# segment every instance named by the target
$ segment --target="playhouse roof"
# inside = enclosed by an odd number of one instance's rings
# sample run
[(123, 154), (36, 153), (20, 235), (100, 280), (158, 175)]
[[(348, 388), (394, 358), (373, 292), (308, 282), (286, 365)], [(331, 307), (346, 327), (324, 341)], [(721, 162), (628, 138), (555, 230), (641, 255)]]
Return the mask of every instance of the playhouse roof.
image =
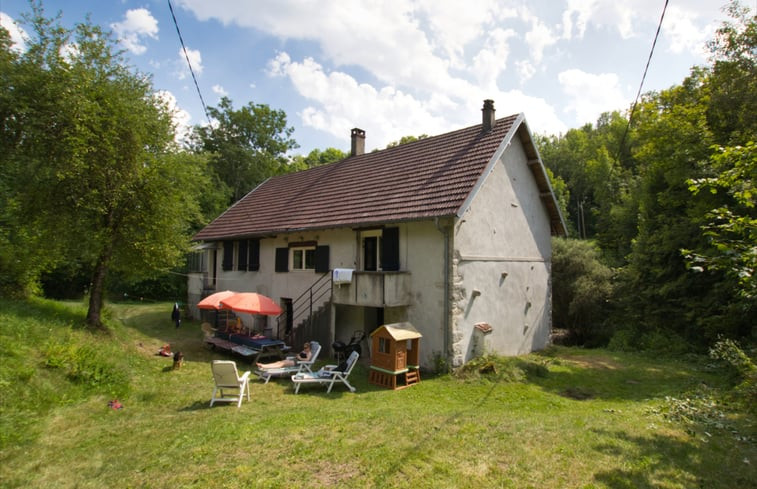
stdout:
[(399, 323), (395, 323), (383, 325), (372, 332), (371, 337), (381, 331), (385, 331), (396, 341), (400, 341), (419, 338), (423, 336), (408, 322), (403, 322)]

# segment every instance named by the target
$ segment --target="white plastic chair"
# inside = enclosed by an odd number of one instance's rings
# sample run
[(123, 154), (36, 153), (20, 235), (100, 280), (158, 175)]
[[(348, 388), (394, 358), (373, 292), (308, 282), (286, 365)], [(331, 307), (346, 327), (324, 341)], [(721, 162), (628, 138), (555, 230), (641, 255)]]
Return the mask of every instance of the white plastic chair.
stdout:
[[(214, 360), (212, 363), (212, 369), (215, 385), (210, 405), (211, 407), (216, 402), (236, 402), (239, 409), (244, 394), (246, 391), (247, 400), (250, 401), (249, 380), (250, 372), (246, 371), (243, 375), (239, 376), (235, 362), (227, 360)], [(234, 394), (230, 394), (224, 393), (224, 390), (232, 390), (239, 390)]]
[(349, 383), (348, 378), (360, 355), (354, 350), (347, 359), (342, 371), (337, 365), (328, 365), (315, 372), (301, 372), (292, 376), (295, 394), (297, 394), (302, 384), (313, 384), (328, 385), (327, 393), (331, 391), (335, 383), (343, 383), (351, 392), (355, 392), (356, 389)]

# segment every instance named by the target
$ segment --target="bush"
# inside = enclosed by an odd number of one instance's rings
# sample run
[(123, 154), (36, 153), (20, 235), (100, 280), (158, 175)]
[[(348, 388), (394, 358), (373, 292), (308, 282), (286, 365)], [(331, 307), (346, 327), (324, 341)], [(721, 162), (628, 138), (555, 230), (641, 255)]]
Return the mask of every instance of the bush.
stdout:
[(730, 376), (731, 380), (734, 385), (733, 394), (734, 399), (738, 402), (743, 403), (745, 407), (753, 412), (757, 411), (757, 367), (749, 356), (743, 351), (738, 343), (730, 339), (720, 339), (710, 350), (709, 354), (712, 359), (719, 361), (730, 371)]
[(600, 261), (600, 254), (597, 248), (589, 241), (559, 238), (554, 238), (553, 243), (552, 268), (553, 286), (553, 322), (555, 327), (568, 329), (568, 342), (588, 346), (598, 346), (606, 344), (610, 340), (611, 330), (606, 320), (609, 313), (609, 299), (613, 294), (612, 271)]

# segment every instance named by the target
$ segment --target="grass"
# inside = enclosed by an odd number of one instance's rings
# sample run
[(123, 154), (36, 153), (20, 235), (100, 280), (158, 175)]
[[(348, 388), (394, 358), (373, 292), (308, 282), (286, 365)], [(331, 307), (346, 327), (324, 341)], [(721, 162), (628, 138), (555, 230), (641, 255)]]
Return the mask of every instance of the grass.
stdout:
[[(199, 325), (186, 320), (177, 331), (170, 320), (171, 304), (110, 305), (110, 333), (96, 335), (80, 328), (85, 311), (81, 305), (39, 300), (24, 303), (0, 301), (0, 487), (98, 488), (103, 487), (204, 487), (479, 488), (757, 488), (757, 435), (754, 418), (721, 402), (725, 376), (707, 367), (706, 358), (666, 359), (596, 350), (559, 348), (512, 359), (493, 357), (480, 358), (454, 375), (424, 375), (421, 384), (394, 392), (368, 384), (366, 365), (358, 365), (350, 377), (358, 391), (353, 394), (338, 386), (330, 395), (324, 389), (303, 387), (296, 397), (288, 381), (253, 382), (251, 402), (208, 407), (212, 387), (209, 360), (224, 357), (204, 348)], [(185, 367), (173, 372), (170, 359), (154, 355), (165, 341), (186, 354)], [(109, 409), (107, 402), (116, 397), (125, 405), (121, 410)]]

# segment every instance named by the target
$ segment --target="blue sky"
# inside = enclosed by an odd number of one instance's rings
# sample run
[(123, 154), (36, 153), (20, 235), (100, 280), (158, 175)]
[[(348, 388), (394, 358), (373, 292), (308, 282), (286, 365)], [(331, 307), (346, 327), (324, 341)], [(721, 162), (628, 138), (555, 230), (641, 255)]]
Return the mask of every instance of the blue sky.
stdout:
[[(294, 153), (306, 154), (314, 148), (336, 147), (348, 152), (350, 128), (359, 127), (366, 131), (366, 149), (382, 148), (405, 135), (434, 135), (479, 123), (483, 99), (494, 99), (497, 117), (523, 112), (533, 133), (557, 134), (595, 120), (602, 111), (628, 109), (636, 94), (666, 0), (513, 0), (349, 0), (171, 0), (206, 105), (215, 106), (223, 95), (230, 97), (238, 108), (250, 102), (284, 110), (300, 147)], [(90, 15), (92, 22), (113, 31), (125, 49), (130, 63), (142, 72), (152, 73), (154, 86), (175, 103), (179, 125), (208, 124), (171, 18), (168, 0), (48, 0), (43, 3), (48, 16), (62, 11), (62, 24), (70, 26)], [(670, 0), (643, 91), (664, 89), (681, 82), (693, 66), (708, 63), (705, 43), (724, 19), (725, 0)], [(23, 32), (12, 22), (29, 9), (27, 0), (0, 0), (0, 23), (11, 31), (22, 49)]]

